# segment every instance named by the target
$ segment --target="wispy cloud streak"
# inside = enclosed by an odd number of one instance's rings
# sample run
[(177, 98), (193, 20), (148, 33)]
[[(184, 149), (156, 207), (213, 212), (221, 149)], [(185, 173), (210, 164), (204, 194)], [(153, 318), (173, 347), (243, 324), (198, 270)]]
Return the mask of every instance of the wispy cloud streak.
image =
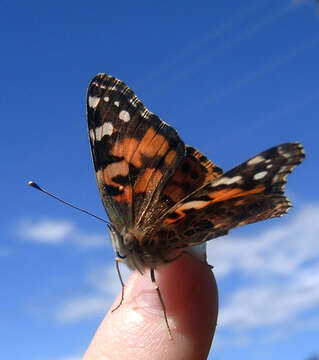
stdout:
[[(81, 295), (73, 298), (65, 299), (56, 310), (55, 317), (59, 322), (69, 322), (76, 321), (102, 315), (106, 313), (117, 295), (121, 289), (121, 285), (115, 270), (114, 264), (94, 269), (89, 272), (87, 276), (87, 283), (92, 290), (92, 295)], [(124, 280), (128, 277), (130, 272), (124, 265), (121, 269), (121, 274)]]
[(19, 237), (26, 241), (41, 244), (56, 245), (64, 243), (69, 243), (81, 247), (100, 247), (104, 246), (108, 243), (106, 234), (90, 233), (86, 233), (82, 231), (72, 222), (64, 220), (47, 219), (35, 220), (26, 219), (21, 221), (18, 227)]

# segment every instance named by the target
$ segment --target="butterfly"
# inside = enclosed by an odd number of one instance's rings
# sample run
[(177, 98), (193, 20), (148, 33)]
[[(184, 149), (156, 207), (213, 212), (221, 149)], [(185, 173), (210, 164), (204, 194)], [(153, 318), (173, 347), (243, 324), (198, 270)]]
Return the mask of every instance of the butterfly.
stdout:
[[(127, 85), (114, 77), (104, 74), (98, 74), (90, 83), (87, 93), (87, 113), (88, 129), (92, 156), (100, 195), (107, 214), (111, 222), (110, 229), (111, 239), (119, 260), (124, 259), (128, 266), (143, 273), (146, 269), (150, 270), (152, 280), (155, 284), (154, 270), (159, 266), (175, 259), (172, 255), (176, 249), (186, 248), (226, 234), (235, 227), (284, 215), (292, 205), (284, 195), (284, 190), (287, 176), (306, 157), (301, 143), (285, 143), (264, 151), (225, 173), (198, 150), (185, 144), (181, 139), (175, 129), (147, 109)], [(169, 330), (164, 303), (157, 287), (164, 311), (166, 323)]]

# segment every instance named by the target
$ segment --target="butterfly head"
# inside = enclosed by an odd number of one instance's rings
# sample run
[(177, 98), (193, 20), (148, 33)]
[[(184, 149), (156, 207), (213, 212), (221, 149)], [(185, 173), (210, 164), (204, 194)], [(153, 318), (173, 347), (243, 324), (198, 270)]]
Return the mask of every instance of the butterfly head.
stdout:
[(145, 266), (144, 258), (142, 254), (143, 252), (139, 244), (138, 236), (128, 229), (124, 228), (121, 233), (117, 231), (114, 226), (109, 226), (110, 234), (113, 246), (114, 249), (121, 259), (125, 262), (128, 267), (132, 269), (136, 269), (143, 274), (143, 269)]

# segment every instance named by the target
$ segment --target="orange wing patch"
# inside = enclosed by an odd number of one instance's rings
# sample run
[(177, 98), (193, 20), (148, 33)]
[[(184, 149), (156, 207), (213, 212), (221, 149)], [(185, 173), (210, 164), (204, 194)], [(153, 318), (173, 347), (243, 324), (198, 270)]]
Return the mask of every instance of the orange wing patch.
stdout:
[(249, 190), (244, 190), (240, 188), (225, 188), (218, 191), (214, 191), (208, 196), (213, 200), (207, 203), (212, 204), (230, 199), (236, 198), (248, 195), (260, 193), (264, 191), (265, 190), (265, 186), (263, 185), (259, 185), (254, 188)]
[(175, 150), (170, 150), (165, 157), (165, 161), (166, 165), (170, 166), (171, 165), (176, 161), (177, 154)]
[[(140, 141), (131, 137), (126, 137), (114, 143), (110, 150), (110, 155), (124, 160), (111, 163), (106, 166), (103, 171), (103, 182), (114, 189), (112, 196), (115, 201), (131, 204), (133, 201), (134, 194), (148, 194), (155, 190), (163, 177), (163, 173), (162, 166), (158, 167), (162, 157), (165, 166), (173, 166), (176, 162), (179, 155), (175, 150), (169, 148), (169, 144), (165, 137), (156, 132), (153, 128), (149, 128)], [(130, 178), (130, 165), (132, 165), (140, 171), (139, 176), (135, 179)], [(151, 163), (155, 158), (158, 162)]]
[(192, 209), (199, 210), (214, 204), (233, 199), (250, 195), (261, 193), (265, 190), (265, 186), (261, 185), (249, 190), (244, 190), (240, 188), (225, 188), (218, 191), (214, 191), (208, 195), (211, 200), (193, 200), (183, 203), (178, 209), (173, 212), (165, 219), (165, 223), (169, 225), (175, 223), (180, 222), (186, 215), (185, 211)]
[(139, 149), (137, 149), (137, 153), (142, 154), (145, 156), (149, 157), (160, 156), (164, 156), (168, 150), (169, 146), (168, 142), (165, 140), (164, 136), (157, 133), (156, 132), (153, 128), (149, 128), (146, 132), (142, 139), (140, 143)]
[(135, 194), (136, 193), (146, 193), (152, 189), (159, 183), (163, 176), (161, 170), (157, 170), (154, 168), (146, 168), (144, 172), (138, 179), (134, 187)]
[[(175, 172), (175, 173), (168, 182), (162, 193), (163, 199), (169, 199), (172, 205), (180, 201), (193, 192), (222, 174), (222, 170), (214, 164), (196, 149), (188, 146), (186, 148), (186, 156)], [(170, 151), (166, 157), (170, 158)]]
[(141, 167), (142, 166), (142, 162), (140, 157), (137, 157), (134, 159), (135, 163), (132, 162), (132, 158), (136, 154), (139, 143), (137, 139), (127, 137), (120, 141), (116, 141), (110, 151), (110, 154), (117, 157), (123, 157), (127, 163), (131, 162), (134, 164), (133, 165), (137, 167)]

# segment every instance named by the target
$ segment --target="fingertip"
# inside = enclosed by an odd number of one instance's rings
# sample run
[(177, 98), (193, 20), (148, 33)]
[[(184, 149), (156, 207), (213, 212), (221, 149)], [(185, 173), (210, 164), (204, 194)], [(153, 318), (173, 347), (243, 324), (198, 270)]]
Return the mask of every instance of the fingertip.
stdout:
[(173, 324), (172, 332), (174, 337), (178, 336), (187, 339), (194, 356), (189, 358), (206, 359), (210, 349), (216, 327), (218, 311), (218, 294), (217, 285), (213, 273), (208, 265), (200, 263), (199, 261), (191, 256), (184, 256), (161, 271), (158, 277), (158, 281), (160, 285), (164, 300), (167, 307), (168, 315)]
[[(97, 350), (101, 355), (113, 359), (121, 358), (162, 359), (174, 359), (182, 357), (186, 359), (206, 359), (210, 348), (217, 320), (218, 299), (216, 282), (210, 269), (189, 256), (182, 256), (181, 258), (159, 269), (155, 274), (166, 308), (173, 339), (170, 340), (167, 328), (164, 319), (163, 310), (157, 294), (152, 284), (148, 270), (142, 277), (138, 272), (133, 272), (125, 287), (124, 301), (120, 308), (106, 316), (92, 341), (84, 360), (89, 360), (99, 359), (95, 355)], [(112, 307), (117, 305), (120, 298), (118, 298)]]

